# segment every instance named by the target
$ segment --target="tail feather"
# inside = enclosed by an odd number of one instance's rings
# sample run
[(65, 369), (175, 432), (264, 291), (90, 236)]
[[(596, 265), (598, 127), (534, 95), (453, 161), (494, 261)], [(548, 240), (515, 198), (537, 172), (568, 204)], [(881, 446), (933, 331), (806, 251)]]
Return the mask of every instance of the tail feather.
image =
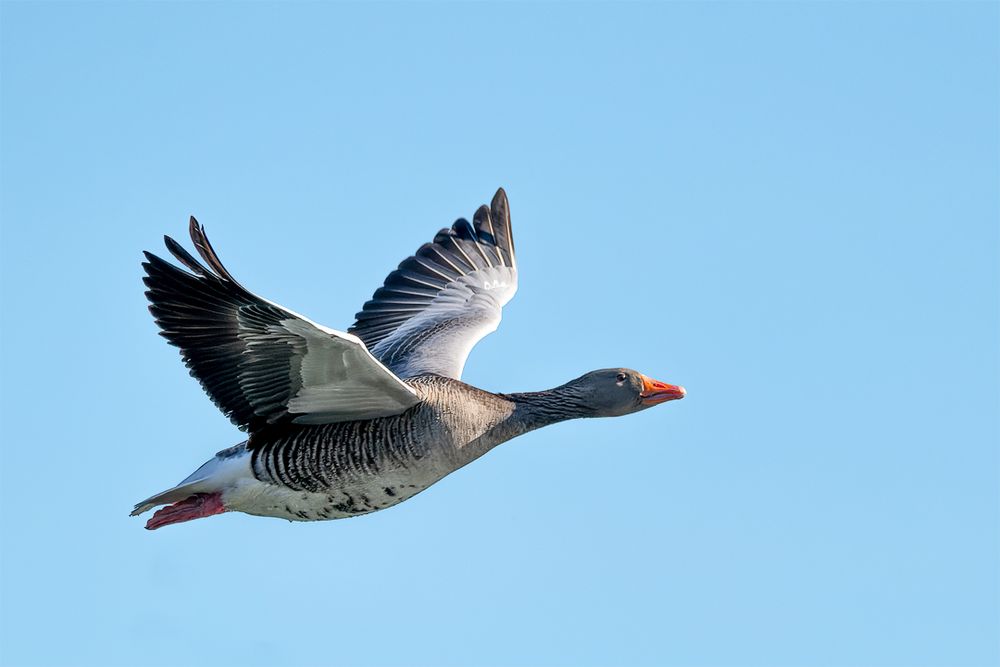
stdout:
[(246, 479), (253, 479), (249, 463), (250, 459), (245, 442), (220, 452), (173, 488), (167, 489), (136, 504), (129, 516), (137, 516), (157, 506), (184, 501), (196, 495), (220, 493)]
[(186, 484), (182, 484), (152, 496), (136, 504), (129, 516), (137, 516), (157, 506), (177, 502), (185, 499), (197, 493), (201, 486), (201, 480)]

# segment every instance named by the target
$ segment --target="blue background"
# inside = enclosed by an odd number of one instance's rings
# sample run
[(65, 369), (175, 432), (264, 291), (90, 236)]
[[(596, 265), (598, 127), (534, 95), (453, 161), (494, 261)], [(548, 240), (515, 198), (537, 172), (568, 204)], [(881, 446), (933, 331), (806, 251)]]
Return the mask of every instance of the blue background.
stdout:
[[(6, 665), (987, 665), (998, 664), (998, 450), (998, 19), (997, 3), (498, 4), (70, 4), (2, 3), (2, 658)], [(131, 504), (174, 483), (241, 436), (206, 399), (145, 312), (140, 250), (160, 250), (163, 232), (183, 238), (189, 213), (200, 218), (233, 274), (264, 296), (341, 330), (396, 263), (458, 216), (468, 216), (501, 185), (509, 190), (522, 282), (499, 331), (474, 349), (464, 380), (494, 391), (551, 387), (592, 368), (625, 365), (689, 389), (688, 399), (625, 418), (567, 423), (517, 439), (395, 509), (346, 522), (298, 524), (231, 514), (146, 533)]]

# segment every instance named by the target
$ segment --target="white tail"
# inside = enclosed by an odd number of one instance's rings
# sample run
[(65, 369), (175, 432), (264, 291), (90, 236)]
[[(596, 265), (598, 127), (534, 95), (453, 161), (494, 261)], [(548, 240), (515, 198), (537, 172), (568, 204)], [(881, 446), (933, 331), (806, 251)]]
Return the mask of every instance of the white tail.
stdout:
[(233, 486), (241, 479), (253, 478), (250, 468), (250, 453), (246, 450), (245, 442), (220, 452), (212, 459), (208, 461), (174, 487), (152, 496), (136, 504), (130, 515), (137, 516), (157, 506), (181, 501), (195, 494), (221, 492)]

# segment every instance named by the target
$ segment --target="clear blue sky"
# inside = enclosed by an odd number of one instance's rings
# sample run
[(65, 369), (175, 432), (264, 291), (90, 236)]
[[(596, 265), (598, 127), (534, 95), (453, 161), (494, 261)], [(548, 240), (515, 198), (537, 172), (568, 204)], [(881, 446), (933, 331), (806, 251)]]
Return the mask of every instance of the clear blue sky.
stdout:
[[(2, 569), (0, 659), (4, 665), (415, 665), (982, 666), (1000, 663), (998, 440), (998, 153), (998, 7), (997, 3), (387, 4), (2, 3)], [(230, 269), (251, 289), (330, 326), (341, 329), (394, 265), (458, 216), (469, 215), (502, 184), (510, 195), (522, 283), (499, 331), (474, 349), (464, 379), (492, 391), (533, 390), (557, 384), (593, 368), (624, 365), (688, 388), (688, 399), (623, 419), (568, 423), (516, 439), (398, 508), (354, 520), (303, 525), (231, 514), (148, 533), (128, 512), (134, 502), (179, 480), (241, 435), (214, 408), (155, 329), (142, 296), (140, 252), (160, 249), (162, 233), (183, 237), (190, 213), (201, 219)]]

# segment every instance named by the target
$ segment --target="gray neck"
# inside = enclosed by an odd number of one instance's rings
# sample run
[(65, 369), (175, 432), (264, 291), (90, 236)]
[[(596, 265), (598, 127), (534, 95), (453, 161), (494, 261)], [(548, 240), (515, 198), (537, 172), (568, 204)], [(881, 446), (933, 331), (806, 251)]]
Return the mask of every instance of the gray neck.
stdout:
[(509, 420), (520, 429), (520, 434), (555, 423), (572, 419), (598, 416), (595, 409), (588, 404), (582, 392), (571, 385), (563, 385), (553, 389), (536, 392), (513, 393), (504, 396), (515, 404), (515, 409)]
[(498, 445), (531, 431), (548, 425), (575, 418), (598, 416), (595, 410), (587, 405), (582, 392), (570, 385), (564, 385), (550, 390), (535, 392), (504, 394), (488, 394), (493, 400), (500, 399), (500, 404), (506, 408), (496, 407), (497, 411), (506, 413), (492, 428), (462, 448), (463, 458), (463, 465), (477, 458)]

